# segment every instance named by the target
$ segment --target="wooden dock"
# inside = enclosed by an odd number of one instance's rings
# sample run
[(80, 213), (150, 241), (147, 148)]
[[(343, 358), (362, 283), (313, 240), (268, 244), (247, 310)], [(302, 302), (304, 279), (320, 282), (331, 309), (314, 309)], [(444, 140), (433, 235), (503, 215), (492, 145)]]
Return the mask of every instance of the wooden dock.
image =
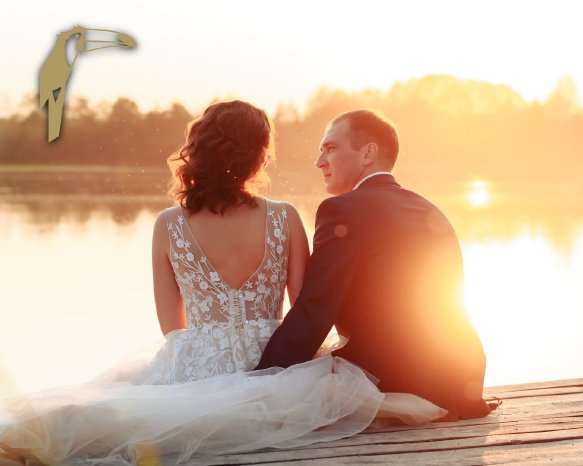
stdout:
[(444, 423), (436, 423), (415, 427), (386, 427), (378, 426), (353, 437), (333, 442), (316, 444), (301, 449), (257, 452), (253, 453), (221, 456), (206, 460), (204, 464), (230, 464), (303, 466), (362, 465), (483, 465), (497, 464), (528, 465), (583, 465), (583, 379), (486, 388), (485, 397), (495, 396), (503, 400), (503, 404), (491, 415), (483, 419)]

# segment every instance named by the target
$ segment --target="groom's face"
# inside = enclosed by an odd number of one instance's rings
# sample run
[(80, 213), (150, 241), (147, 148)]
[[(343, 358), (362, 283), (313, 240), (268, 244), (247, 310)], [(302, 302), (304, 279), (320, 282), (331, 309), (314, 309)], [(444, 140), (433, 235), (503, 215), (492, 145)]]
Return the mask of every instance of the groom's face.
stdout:
[(338, 195), (352, 190), (363, 174), (362, 156), (361, 151), (353, 148), (350, 128), (350, 124), (348, 120), (341, 120), (328, 128), (320, 144), (320, 154), (316, 162), (316, 166), (322, 171), (327, 192), (334, 195)]

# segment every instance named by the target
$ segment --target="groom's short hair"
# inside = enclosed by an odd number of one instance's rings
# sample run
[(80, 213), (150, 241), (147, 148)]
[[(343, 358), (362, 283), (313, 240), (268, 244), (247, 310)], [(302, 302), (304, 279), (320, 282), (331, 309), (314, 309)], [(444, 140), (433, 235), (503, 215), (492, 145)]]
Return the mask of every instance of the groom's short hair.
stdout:
[(344, 113), (338, 116), (331, 121), (330, 126), (344, 120), (348, 120), (350, 127), (352, 148), (358, 149), (370, 142), (376, 143), (379, 147), (379, 151), (390, 163), (391, 169), (396, 161), (399, 150), (399, 144), (397, 132), (392, 122), (376, 112), (361, 109)]

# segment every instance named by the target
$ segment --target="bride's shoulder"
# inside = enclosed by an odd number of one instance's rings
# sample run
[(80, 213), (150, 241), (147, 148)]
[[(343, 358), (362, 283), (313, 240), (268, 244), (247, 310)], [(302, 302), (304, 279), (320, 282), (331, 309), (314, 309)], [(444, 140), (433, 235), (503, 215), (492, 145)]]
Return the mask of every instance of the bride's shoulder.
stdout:
[(299, 213), (296, 207), (292, 204), (286, 201), (264, 198), (267, 203), (268, 208), (274, 209), (278, 209), (280, 211), (290, 224), (299, 222), (301, 225), (301, 218)]
[(154, 228), (162, 228), (162, 227), (166, 228), (166, 226), (171, 220), (172, 215), (175, 215), (175, 212), (179, 206), (174, 206), (172, 207), (166, 208), (162, 210), (156, 214), (154, 222)]
[(276, 205), (278, 209), (280, 209), (281, 216), (284, 220), (283, 223), (289, 234), (290, 242), (301, 245), (301, 247), (295, 247), (303, 251), (304, 245), (307, 249), (307, 239), (304, 225), (300, 214), (297, 208), (292, 204), (286, 201), (282, 201), (280, 200), (276, 201), (268, 199), (268, 204), (273, 203), (272, 205)]
[(154, 221), (153, 231), (154, 241), (158, 239), (163, 240), (167, 239), (168, 231), (173, 223), (181, 222), (179, 218), (181, 213), (181, 209), (180, 205), (175, 205), (175, 206), (164, 209), (157, 214)]

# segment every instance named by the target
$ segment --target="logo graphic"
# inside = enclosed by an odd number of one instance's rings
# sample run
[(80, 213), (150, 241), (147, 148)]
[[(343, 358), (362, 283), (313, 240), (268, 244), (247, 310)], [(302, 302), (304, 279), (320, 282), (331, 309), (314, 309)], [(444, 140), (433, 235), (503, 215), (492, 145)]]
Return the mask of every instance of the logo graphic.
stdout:
[[(39, 75), (39, 104), (41, 109), (48, 105), (48, 143), (59, 137), (67, 83), (79, 53), (89, 52), (112, 47), (121, 48), (134, 48), (138, 45), (131, 36), (117, 31), (104, 29), (89, 29), (78, 25), (57, 35), (57, 40), (41, 67)], [(70, 64), (67, 58), (67, 43), (73, 40), (75, 52)], [(88, 43), (95, 44), (89, 48)], [(87, 36), (96, 37), (92, 39)]]

